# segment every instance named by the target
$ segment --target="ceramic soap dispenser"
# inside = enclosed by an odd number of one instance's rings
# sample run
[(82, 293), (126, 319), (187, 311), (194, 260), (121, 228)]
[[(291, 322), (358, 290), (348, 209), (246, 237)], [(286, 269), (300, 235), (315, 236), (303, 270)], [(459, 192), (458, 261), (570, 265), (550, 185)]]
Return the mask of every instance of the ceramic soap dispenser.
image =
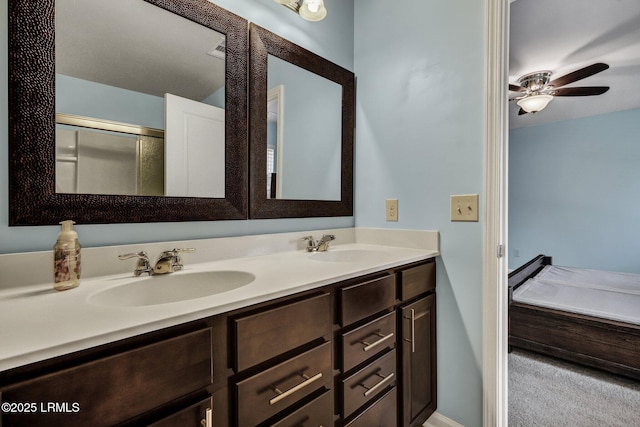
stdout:
[(81, 246), (78, 240), (78, 235), (73, 229), (74, 221), (67, 220), (60, 222), (62, 229), (58, 236), (56, 244), (54, 246), (54, 278), (55, 276), (54, 289), (60, 291), (70, 289), (79, 286), (81, 269)]

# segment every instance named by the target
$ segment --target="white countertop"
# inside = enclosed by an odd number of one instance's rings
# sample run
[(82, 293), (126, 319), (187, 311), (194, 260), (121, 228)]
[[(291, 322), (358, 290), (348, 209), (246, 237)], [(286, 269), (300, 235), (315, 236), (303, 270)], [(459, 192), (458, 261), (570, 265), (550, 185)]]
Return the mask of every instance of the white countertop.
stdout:
[[(182, 274), (213, 270), (234, 270), (248, 272), (256, 276), (252, 283), (230, 291), (191, 300), (157, 305), (130, 307), (101, 305), (87, 300), (95, 293), (136, 280), (147, 280), (152, 287), (154, 278), (134, 277), (131, 272), (93, 277), (83, 280), (78, 288), (60, 292), (53, 290), (51, 283), (12, 287), (0, 291), (0, 372), (13, 368), (137, 335), (226, 312), (258, 303), (393, 267), (434, 257), (438, 254), (437, 237), (435, 247), (405, 247), (356, 242), (333, 245), (329, 250), (334, 252), (360, 250), (375, 251), (370, 258), (344, 262), (320, 260), (304, 250), (291, 250), (190, 264), (188, 255), (184, 256), (185, 269), (171, 274), (176, 277)], [(377, 239), (359, 239), (367, 242)]]

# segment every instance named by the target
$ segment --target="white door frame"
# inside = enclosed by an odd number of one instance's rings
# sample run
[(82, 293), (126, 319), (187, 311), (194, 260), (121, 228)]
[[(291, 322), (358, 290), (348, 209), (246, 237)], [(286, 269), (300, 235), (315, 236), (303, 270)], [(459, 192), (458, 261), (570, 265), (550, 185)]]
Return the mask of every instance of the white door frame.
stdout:
[(508, 426), (507, 402), (508, 388), (507, 375), (507, 326), (508, 322), (507, 291), (507, 253), (506, 249), (507, 233), (508, 113), (507, 97), (508, 77), (509, 0), (485, 0), (486, 32), (485, 92), (484, 179), (485, 207), (483, 229), (483, 410), (483, 427)]

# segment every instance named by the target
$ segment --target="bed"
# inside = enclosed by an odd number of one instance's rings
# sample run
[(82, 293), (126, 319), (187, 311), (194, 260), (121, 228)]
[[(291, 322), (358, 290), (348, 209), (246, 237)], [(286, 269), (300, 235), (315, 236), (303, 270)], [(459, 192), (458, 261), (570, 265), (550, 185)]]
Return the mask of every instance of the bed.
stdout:
[(551, 256), (540, 255), (509, 274), (508, 284), (509, 306), (509, 348), (516, 347), (534, 351), (640, 380), (640, 274), (618, 273), (558, 266), (553, 266)]

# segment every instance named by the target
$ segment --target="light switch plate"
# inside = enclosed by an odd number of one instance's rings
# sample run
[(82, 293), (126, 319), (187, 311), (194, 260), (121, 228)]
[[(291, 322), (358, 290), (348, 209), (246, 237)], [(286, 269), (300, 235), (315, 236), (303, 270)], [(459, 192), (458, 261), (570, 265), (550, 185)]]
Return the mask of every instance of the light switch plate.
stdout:
[(451, 221), (468, 221), (475, 222), (479, 221), (478, 212), (478, 194), (470, 194), (466, 195), (451, 195)]
[(386, 221), (398, 221), (398, 199), (387, 199), (386, 202)]

